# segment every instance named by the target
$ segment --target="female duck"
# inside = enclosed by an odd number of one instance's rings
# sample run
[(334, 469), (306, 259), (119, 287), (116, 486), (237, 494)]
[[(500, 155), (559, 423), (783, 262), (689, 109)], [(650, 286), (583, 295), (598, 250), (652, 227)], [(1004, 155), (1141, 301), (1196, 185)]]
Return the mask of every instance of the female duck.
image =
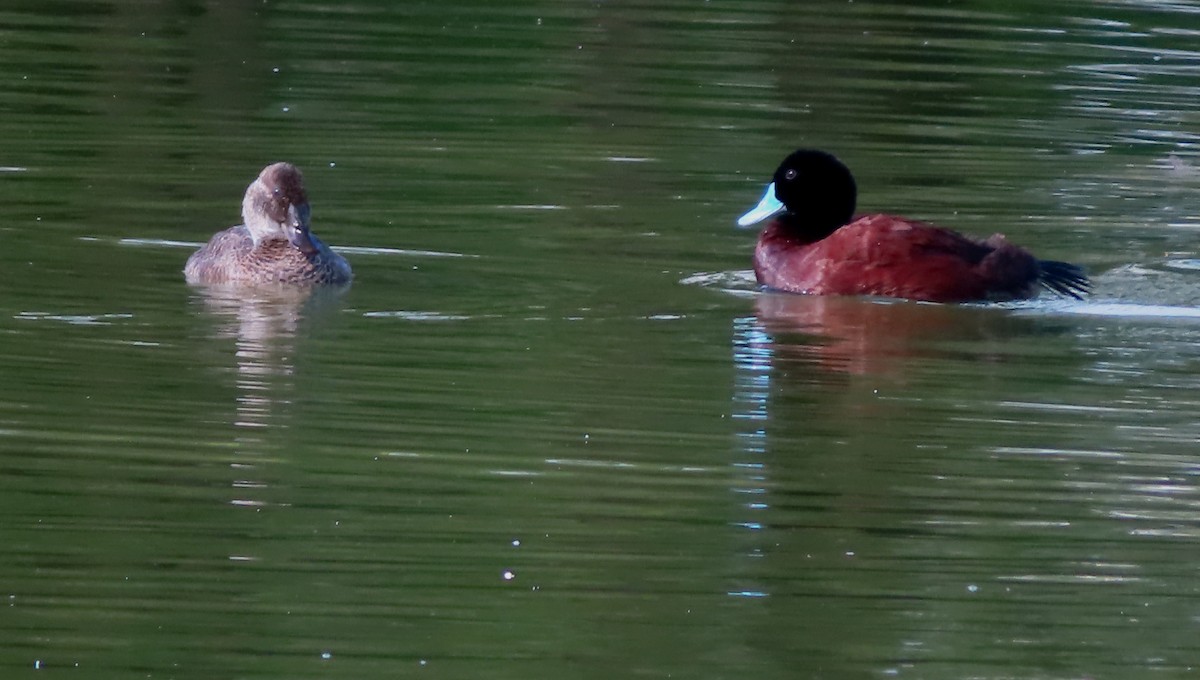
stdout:
[(850, 171), (835, 156), (818, 150), (798, 150), (782, 162), (760, 203), (737, 221), (742, 228), (777, 215), (759, 235), (754, 261), (758, 283), (781, 291), (822, 295), (871, 295), (939, 302), (994, 301), (1032, 298), (1043, 288), (1078, 300), (1090, 290), (1090, 281), (1080, 267), (1062, 262), (1041, 260), (997, 234), (981, 241), (932, 225), (887, 214), (872, 214), (853, 219), (857, 189)]
[(203, 247), (191, 255), (183, 271), (189, 284), (346, 284), (352, 279), (351, 268), (345, 259), (333, 251), (310, 232), (310, 208), (299, 169), (288, 163), (276, 163), (266, 167), (246, 190), (242, 207), (243, 224), (219, 232)]

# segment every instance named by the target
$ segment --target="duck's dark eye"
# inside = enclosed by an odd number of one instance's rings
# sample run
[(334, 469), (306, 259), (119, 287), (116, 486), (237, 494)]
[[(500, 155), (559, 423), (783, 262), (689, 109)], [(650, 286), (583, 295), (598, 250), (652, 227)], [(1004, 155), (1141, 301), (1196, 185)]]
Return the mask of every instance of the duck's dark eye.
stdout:
[(794, 169), (788, 169), (784, 176), (785, 180), (791, 180), (795, 179), (797, 175), (797, 171)]

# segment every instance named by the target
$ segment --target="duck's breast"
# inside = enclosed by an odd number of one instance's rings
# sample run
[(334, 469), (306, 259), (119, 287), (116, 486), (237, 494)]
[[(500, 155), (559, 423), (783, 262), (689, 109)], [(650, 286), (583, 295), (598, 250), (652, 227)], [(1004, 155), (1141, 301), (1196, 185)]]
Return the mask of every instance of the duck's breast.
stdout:
[(307, 256), (285, 241), (269, 241), (255, 246), (245, 226), (238, 226), (219, 232), (204, 246), (190, 257), (184, 270), (186, 280), (193, 284), (223, 284), (227, 283), (250, 284), (342, 284), (351, 281), (352, 273), (347, 261), (313, 236), (316, 252)]

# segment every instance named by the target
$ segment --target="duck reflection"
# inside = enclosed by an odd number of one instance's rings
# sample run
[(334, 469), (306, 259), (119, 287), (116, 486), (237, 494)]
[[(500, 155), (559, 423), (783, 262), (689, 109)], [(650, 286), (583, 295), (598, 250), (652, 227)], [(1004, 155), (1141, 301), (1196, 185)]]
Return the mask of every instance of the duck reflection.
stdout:
[[(1075, 325), (1051, 314), (993, 306), (938, 305), (868, 299), (760, 293), (753, 298), (753, 312), (733, 321), (735, 449), (732, 456), (731, 524), (738, 528), (732, 538), (739, 560), (728, 590), (729, 597), (759, 601), (753, 651), (785, 658), (799, 637), (813, 654), (828, 651), (834, 663), (853, 658), (862, 645), (911, 653), (919, 645), (930, 648), (947, 642), (910, 623), (938, 619), (948, 628), (980, 616), (979, 603), (949, 604), (945, 583), (961, 572), (986, 580), (1007, 576), (1014, 567), (1004, 559), (1006, 523), (1024, 524), (1023, 510), (1013, 510), (1006, 495), (1022, 484), (1019, 466), (997, 462), (991, 452), (998, 447), (1053, 447), (1059, 442), (1035, 421), (1032, 435), (996, 405), (1013, 398), (1052, 403), (1055, 387), (1037, 384), (1069, 375)], [(990, 538), (965, 549), (959, 531), (967, 526)], [(1062, 568), (1034, 558), (1022, 566), (1034, 571)], [(975, 500), (981, 489), (996, 493), (992, 499)], [(974, 580), (957, 587), (976, 588)]]
[[(256, 460), (268, 454), (277, 436), (268, 437), (268, 431), (288, 428), (285, 412), (293, 400), (296, 347), (299, 330), (315, 317), (323, 316), (336, 309), (344, 288), (209, 286), (196, 289), (198, 301), (216, 322), (215, 336), (234, 340), (235, 345), (234, 362), (236, 397), (233, 421), (236, 459), (231, 463), (235, 469), (252, 470)], [(267, 484), (245, 479), (234, 481), (235, 488), (261, 489)], [(236, 505), (264, 505), (260, 499), (239, 498), (232, 501)]]
[[(755, 315), (735, 319), (733, 349), (737, 376), (735, 384), (735, 417), (764, 424), (742, 434), (757, 442), (746, 450), (750, 453), (766, 452), (765, 422), (770, 420), (786, 432), (818, 422), (841, 423), (858, 432), (853, 423), (865, 416), (879, 415), (879, 411), (897, 408), (893, 401), (864, 398), (864, 394), (899, 393), (887, 387), (906, 388), (916, 379), (941, 371), (961, 370), (961, 365), (1000, 364), (1013, 359), (1012, 339), (1058, 332), (1035, 319), (1018, 317), (1003, 309), (863, 298), (763, 293), (755, 297)], [(778, 409), (805, 408), (806, 417), (770, 417), (771, 402)], [(907, 399), (920, 398), (910, 392)]]
[(1029, 329), (1029, 322), (994, 308), (835, 296), (817, 296), (765, 293), (756, 298), (756, 319), (772, 338), (772, 347), (784, 358), (807, 360), (826, 371), (854, 375), (885, 375), (899, 377), (911, 369), (913, 359), (955, 356), (958, 343), (971, 342), (971, 352), (984, 358), (1000, 356), (989, 351), (986, 343), (1011, 336), (1020, 327)]
[[(735, 493), (739, 496), (735, 524), (747, 530), (740, 540), (742, 554), (755, 558), (777, 550), (760, 541), (773, 526), (770, 517), (785, 517), (774, 506), (794, 507), (815, 501), (794, 488), (809, 488), (817, 478), (822, 499), (852, 517), (861, 494), (887, 494), (888, 476), (874, 477), (870, 469), (885, 451), (905, 451), (915, 428), (939, 426), (913, 411), (925, 398), (943, 399), (941, 393), (928, 392), (940, 371), (953, 383), (966, 373), (985, 377), (1007, 369), (987, 367), (1014, 359), (1010, 344), (1015, 338), (1058, 332), (1041, 320), (1018, 317), (1004, 309), (856, 298), (764, 293), (755, 296), (754, 315), (734, 319), (732, 350), (735, 367), (733, 406), (737, 440)], [(748, 573), (729, 594), (741, 597), (769, 596), (769, 587), (756, 584), (756, 568), (747, 563)]]

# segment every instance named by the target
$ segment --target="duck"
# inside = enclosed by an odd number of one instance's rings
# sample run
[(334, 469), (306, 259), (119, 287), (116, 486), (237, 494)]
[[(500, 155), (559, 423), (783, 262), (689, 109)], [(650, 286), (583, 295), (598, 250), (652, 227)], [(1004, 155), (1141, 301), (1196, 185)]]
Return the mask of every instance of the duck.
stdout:
[(218, 232), (188, 259), (184, 271), (186, 281), (193, 285), (229, 284), (240, 285), (282, 284), (287, 285), (347, 285), (353, 276), (349, 263), (312, 233), (310, 227), (311, 210), (301, 171), (292, 163), (278, 162), (266, 166), (246, 190), (242, 204), (242, 224)]
[(980, 240), (925, 222), (882, 213), (854, 216), (858, 190), (852, 172), (834, 154), (814, 149), (799, 149), (782, 160), (759, 203), (736, 221), (743, 228), (771, 219), (760, 232), (754, 254), (754, 268), (758, 284), (777, 291), (817, 295), (873, 296), (943, 303), (1008, 301), (1030, 299), (1043, 290), (1066, 298), (1081, 299), (1091, 291), (1091, 282), (1081, 267), (1062, 261), (1042, 260), (998, 234)]

